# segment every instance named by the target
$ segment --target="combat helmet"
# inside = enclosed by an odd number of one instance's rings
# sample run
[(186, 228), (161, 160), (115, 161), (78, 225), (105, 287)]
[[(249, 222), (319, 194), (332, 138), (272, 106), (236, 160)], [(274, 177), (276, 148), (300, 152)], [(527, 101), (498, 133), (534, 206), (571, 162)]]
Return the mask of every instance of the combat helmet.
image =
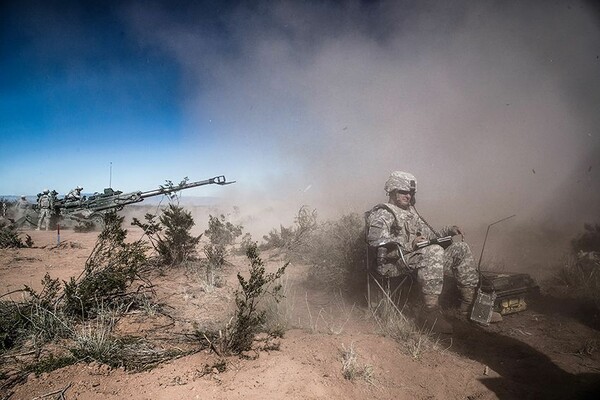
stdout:
[(49, 194), (50, 190), (49, 192), (49, 189), (44, 189), (43, 194)]
[(411, 173), (400, 171), (393, 171), (385, 184), (384, 190), (389, 194), (395, 190), (410, 191), (416, 194), (417, 188), (417, 182), (415, 177)]

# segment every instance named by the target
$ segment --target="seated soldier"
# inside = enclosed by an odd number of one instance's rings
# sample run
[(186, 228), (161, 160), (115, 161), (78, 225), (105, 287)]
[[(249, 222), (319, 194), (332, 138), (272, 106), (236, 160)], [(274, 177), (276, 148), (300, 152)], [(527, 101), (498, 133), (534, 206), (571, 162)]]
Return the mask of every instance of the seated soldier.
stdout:
[[(376, 205), (370, 212), (367, 218), (367, 240), (370, 247), (377, 247), (384, 243), (394, 242), (399, 244), (403, 257), (399, 257), (392, 263), (386, 263), (382, 257), (378, 257), (378, 273), (384, 277), (399, 276), (402, 269), (407, 269), (416, 273), (423, 298), (424, 306), (418, 318), (424, 328), (439, 333), (452, 333), (452, 326), (445, 318), (439, 305), (439, 298), (443, 288), (444, 272), (453, 273), (456, 279), (461, 301), (460, 313), (467, 316), (473, 304), (476, 290), (479, 283), (479, 275), (469, 245), (464, 242), (448, 242), (448, 246), (443, 247), (439, 244), (423, 245), (434, 239), (461, 234), (461, 230), (456, 226), (443, 227), (438, 233), (418, 214), (415, 208), (417, 186), (415, 177), (408, 172), (394, 171), (387, 181), (384, 188), (389, 197), (387, 203)], [(502, 319), (500, 314), (494, 312), (492, 323)]]

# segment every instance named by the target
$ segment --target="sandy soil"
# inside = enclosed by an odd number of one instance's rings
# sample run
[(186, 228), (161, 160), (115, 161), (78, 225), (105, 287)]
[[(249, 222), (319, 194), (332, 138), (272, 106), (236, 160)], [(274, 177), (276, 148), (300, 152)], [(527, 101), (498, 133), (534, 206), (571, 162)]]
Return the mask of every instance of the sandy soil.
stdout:
[[(527, 311), (507, 317), (501, 323), (486, 328), (453, 319), (454, 335), (438, 338), (437, 346), (415, 357), (409, 355), (402, 344), (381, 335), (367, 311), (360, 304), (352, 304), (338, 295), (305, 287), (306, 266), (292, 264), (288, 270), (288, 310), (291, 314), (292, 327), (280, 341), (278, 350), (252, 352), (245, 358), (229, 357), (225, 371), (220, 372), (215, 367), (219, 357), (206, 350), (164, 363), (149, 371), (134, 373), (97, 364), (83, 362), (41, 375), (30, 374), (25, 381), (1, 394), (6, 399), (29, 399), (65, 389), (64, 397), (68, 399), (378, 399), (485, 399), (595, 398), (600, 392), (600, 342), (598, 318), (570, 302), (546, 296), (533, 303)], [(153, 277), (157, 302), (162, 303), (165, 314), (132, 313), (121, 320), (116, 328), (119, 333), (162, 339), (165, 346), (189, 346), (193, 326), (216, 326), (226, 320), (231, 308), (237, 273), (248, 269), (243, 257), (233, 257), (226, 271), (223, 287), (208, 290), (197, 273), (182, 269)], [(96, 239), (96, 233), (62, 232), (60, 247), (55, 232), (31, 231), (36, 248), (0, 250), (0, 295), (19, 289), (25, 284), (39, 290), (44, 273), (63, 279), (79, 275)], [(371, 369), (371, 379), (346, 380), (342, 373), (342, 352), (351, 348), (357, 353), (359, 365)], [(23, 357), (4, 356), (2, 362), (16, 365), (24, 361)], [(282, 260), (274, 256), (267, 264), (273, 269), (282, 265)], [(129, 227), (130, 237), (137, 238), (140, 232)], [(18, 300), (19, 292), (10, 296)]]

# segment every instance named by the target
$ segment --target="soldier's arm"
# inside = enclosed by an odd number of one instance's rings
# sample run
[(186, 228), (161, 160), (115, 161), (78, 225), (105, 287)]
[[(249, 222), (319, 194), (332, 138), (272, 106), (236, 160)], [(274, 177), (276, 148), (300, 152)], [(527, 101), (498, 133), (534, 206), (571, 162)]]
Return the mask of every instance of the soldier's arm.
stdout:
[(370, 246), (376, 247), (380, 242), (392, 239), (391, 238), (391, 229), (394, 219), (393, 215), (387, 211), (382, 209), (380, 209), (373, 212), (367, 221), (368, 225), (367, 240)]
[(455, 225), (451, 225), (453, 226), (444, 226), (440, 231), (440, 236), (444, 237), (445, 236), (453, 236), (457, 235), (462, 234), (462, 233), (461, 229), (457, 226)]

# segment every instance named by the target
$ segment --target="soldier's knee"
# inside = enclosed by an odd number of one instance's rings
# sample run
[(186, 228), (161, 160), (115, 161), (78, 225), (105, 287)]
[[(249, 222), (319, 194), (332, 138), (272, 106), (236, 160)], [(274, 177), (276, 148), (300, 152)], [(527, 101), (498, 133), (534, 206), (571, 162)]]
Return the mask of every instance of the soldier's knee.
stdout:
[(441, 246), (436, 244), (437, 245), (431, 245), (426, 247), (421, 250), (424, 256), (429, 257), (434, 257), (438, 258), (443, 256), (444, 252), (444, 250)]

